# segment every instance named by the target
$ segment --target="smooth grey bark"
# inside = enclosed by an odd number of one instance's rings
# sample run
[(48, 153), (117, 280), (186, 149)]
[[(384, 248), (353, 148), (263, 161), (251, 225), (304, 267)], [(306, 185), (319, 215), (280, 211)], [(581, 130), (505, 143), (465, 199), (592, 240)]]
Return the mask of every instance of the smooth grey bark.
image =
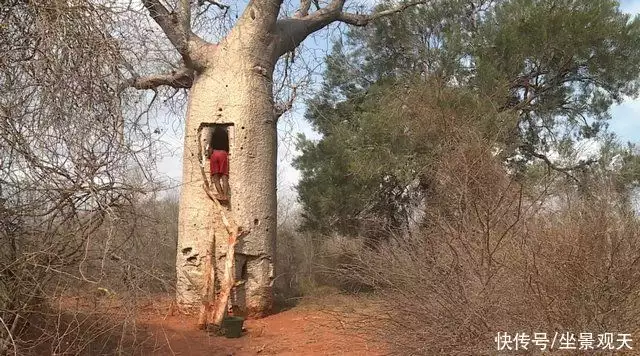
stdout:
[(282, 55), (293, 50), (312, 33), (336, 21), (363, 27), (374, 19), (401, 11), (410, 6), (421, 4), (424, 0), (409, 2), (395, 8), (369, 15), (343, 13), (345, 0), (333, 0), (324, 7), (310, 13), (310, 1), (302, 0), (301, 7), (292, 18), (277, 20), (283, 0), (251, 0), (231, 32), (217, 45), (208, 43), (190, 31), (189, 0), (181, 0), (176, 12), (170, 12), (157, 0), (142, 0), (145, 6), (183, 59), (183, 67), (171, 73), (140, 78), (134, 77), (124, 85), (144, 89), (165, 85), (180, 88), (191, 88), (186, 121), (183, 161), (183, 182), (180, 200), (179, 231), (176, 267), (177, 275), (177, 302), (184, 309), (200, 307), (204, 274), (204, 262), (214, 236), (217, 271), (221, 270), (225, 255), (227, 235), (203, 188), (201, 162), (208, 173), (208, 161), (203, 161), (200, 130), (208, 124), (233, 124), (230, 158), (230, 174), (231, 200), (228, 208), (236, 223), (249, 233), (240, 240), (236, 249), (236, 280), (242, 282), (236, 289), (234, 304), (242, 315), (259, 316), (267, 314), (272, 308), (277, 217), (276, 196), (277, 119), (283, 107), (274, 105), (272, 80), (275, 63)]
[[(200, 165), (199, 130), (206, 124), (233, 124), (230, 146), (230, 181), (231, 195), (229, 210), (238, 225), (251, 232), (238, 242), (236, 250), (236, 280), (244, 282), (236, 288), (236, 304), (241, 313), (251, 315), (263, 315), (272, 308), (272, 285), (274, 276), (276, 224), (276, 178), (277, 136), (272, 89), (273, 51), (263, 40), (243, 39), (230, 42), (224, 41), (210, 55), (207, 61), (209, 68), (197, 75), (191, 88), (187, 116), (183, 164), (183, 183), (180, 202), (179, 235), (177, 266), (177, 299), (182, 306), (198, 306), (200, 301), (204, 260), (211, 242), (209, 229), (213, 228), (215, 237), (215, 257), (217, 270), (221, 270), (226, 248), (227, 234), (204, 191)], [(208, 161), (205, 161), (205, 171), (208, 171)]]

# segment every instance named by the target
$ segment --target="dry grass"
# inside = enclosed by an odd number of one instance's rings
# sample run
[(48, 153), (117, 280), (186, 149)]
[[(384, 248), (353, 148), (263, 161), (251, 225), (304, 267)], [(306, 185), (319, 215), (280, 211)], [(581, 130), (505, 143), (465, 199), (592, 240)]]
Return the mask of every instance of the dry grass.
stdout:
[(12, 261), (5, 261), (0, 276), (0, 307), (2, 351), (10, 355), (86, 355), (129, 354), (144, 340), (139, 340), (136, 320), (144, 301), (159, 294), (172, 293), (175, 280), (175, 253), (177, 234), (177, 201), (151, 199), (135, 203), (134, 210), (119, 215), (122, 219), (114, 222), (109, 219), (101, 226), (91, 232), (90, 239), (84, 241), (80, 256), (64, 259), (45, 250), (36, 249), (37, 244), (27, 245), (34, 236), (18, 235), (12, 237), (24, 247), (31, 247), (30, 251), (24, 250)]
[(480, 140), (470, 140), (441, 159), (436, 172), (438, 193), (431, 197), (425, 215), (425, 222), (417, 233), (399, 236), (373, 247), (363, 247), (352, 262), (340, 265), (337, 274), (345, 281), (370, 287), (373, 291), (369, 311), (354, 311), (371, 331), (391, 345), (398, 354), (490, 355), (496, 353), (495, 335), (499, 332), (518, 333), (553, 332), (590, 332), (596, 334), (606, 332), (640, 334), (640, 221), (624, 207), (606, 179), (596, 180), (587, 194), (560, 183), (556, 176), (548, 176), (536, 182), (519, 182), (510, 178), (491, 156)]

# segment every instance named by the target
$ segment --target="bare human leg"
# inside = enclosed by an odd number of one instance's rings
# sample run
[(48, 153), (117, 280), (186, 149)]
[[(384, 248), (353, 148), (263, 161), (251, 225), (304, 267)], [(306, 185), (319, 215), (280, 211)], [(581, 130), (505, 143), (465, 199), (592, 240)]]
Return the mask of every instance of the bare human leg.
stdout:
[(212, 176), (212, 180), (214, 185), (216, 189), (217, 194), (216, 198), (220, 200), (225, 200), (223, 199), (224, 193), (220, 183), (222, 175), (218, 174), (213, 174)]
[(228, 200), (229, 198), (229, 189), (230, 191), (229, 184), (229, 179), (228, 175), (223, 175), (221, 176), (222, 184), (222, 193), (224, 197), (224, 200)]

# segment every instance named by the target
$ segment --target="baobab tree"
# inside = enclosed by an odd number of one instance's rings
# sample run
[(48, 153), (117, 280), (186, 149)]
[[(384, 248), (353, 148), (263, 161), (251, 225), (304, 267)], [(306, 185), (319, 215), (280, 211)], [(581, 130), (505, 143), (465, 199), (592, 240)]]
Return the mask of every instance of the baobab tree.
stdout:
[(201, 0), (197, 4), (187, 0), (180, 0), (172, 9), (158, 0), (141, 0), (151, 17), (155, 21), (180, 57), (180, 66), (169, 73), (131, 78), (127, 86), (139, 89), (150, 89), (162, 86), (189, 89), (183, 159), (183, 182), (180, 199), (179, 236), (177, 259), (177, 300), (179, 305), (186, 308), (198, 306), (201, 298), (205, 260), (211, 252), (212, 238), (215, 240), (215, 259), (219, 269), (225, 253), (226, 235), (216, 211), (203, 190), (203, 133), (214, 124), (224, 124), (231, 129), (230, 175), (231, 199), (227, 211), (248, 234), (239, 243), (236, 249), (236, 277), (240, 282), (236, 289), (237, 304), (242, 313), (253, 316), (262, 316), (272, 308), (272, 285), (274, 277), (276, 220), (276, 183), (277, 119), (291, 106), (291, 102), (275, 104), (273, 92), (273, 77), (276, 64), (281, 57), (293, 51), (311, 34), (337, 22), (355, 26), (364, 26), (378, 18), (394, 14), (421, 3), (425, 0), (397, 3), (368, 14), (351, 13), (346, 10), (346, 0), (317, 1), (300, 0), (299, 8), (292, 14), (285, 14), (283, 0), (250, 0), (234, 25), (218, 43), (209, 42), (192, 29), (192, 11), (200, 6), (213, 4), (221, 8), (228, 6), (213, 0)]

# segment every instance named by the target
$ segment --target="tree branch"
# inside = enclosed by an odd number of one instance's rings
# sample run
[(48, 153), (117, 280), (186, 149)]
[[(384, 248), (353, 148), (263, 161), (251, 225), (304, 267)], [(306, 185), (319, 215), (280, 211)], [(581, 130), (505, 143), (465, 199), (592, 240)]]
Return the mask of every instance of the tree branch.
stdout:
[(183, 67), (166, 74), (160, 74), (143, 77), (134, 77), (127, 81), (120, 87), (120, 91), (130, 87), (138, 89), (154, 89), (160, 86), (166, 85), (175, 88), (189, 88), (192, 86), (195, 74), (193, 70), (185, 67)]
[(380, 18), (396, 14), (406, 10), (411, 7), (427, 3), (427, 0), (419, 0), (415, 1), (411, 1), (395, 7), (386, 10), (371, 14), (367, 15), (363, 14), (358, 14), (348, 13), (342, 12), (337, 20), (344, 23), (355, 26), (366, 26), (371, 22), (376, 20)]
[(551, 161), (546, 155), (530, 151), (529, 153), (533, 156), (537, 158), (542, 159), (550, 168), (559, 172), (567, 172), (579, 169), (584, 168), (592, 164), (598, 161), (594, 159), (585, 160), (587, 161), (582, 161), (575, 165), (566, 167), (560, 167), (551, 162)]
[(294, 15), (294, 18), (302, 18), (308, 15), (311, 5), (311, 0), (300, 0), (300, 7), (296, 12)]
[(544, 161), (547, 166), (549, 170), (553, 170), (565, 174), (569, 178), (579, 183), (580, 183), (576, 177), (571, 174), (572, 171), (580, 169), (585, 168), (597, 162), (597, 160), (593, 159), (589, 159), (585, 161), (581, 161), (577, 164), (573, 166), (565, 167), (560, 167), (553, 163), (546, 155), (536, 152), (532, 149), (525, 147), (525, 150), (531, 155)]
[(179, 0), (179, 4), (177, 17), (180, 25), (181, 33), (183, 37), (185, 42), (188, 43), (188, 36), (191, 32), (191, 0)]
[(284, 0), (250, 0), (245, 8), (236, 25), (236, 27), (243, 28), (246, 24), (250, 24), (249, 27), (263, 33), (272, 31), (277, 22), (278, 17), (282, 4)]
[(311, 14), (308, 14), (308, 9), (305, 3), (302, 3), (300, 15), (306, 12), (307, 15), (277, 21), (276, 26), (276, 30), (280, 41), (277, 46), (277, 50), (276, 55), (279, 57), (285, 53), (293, 51), (296, 48), (311, 34), (336, 21), (341, 13), (344, 6), (345, 0), (334, 0), (325, 7), (318, 10)]
[[(182, 23), (180, 23), (180, 19), (173, 13), (171, 13), (161, 4), (159, 0), (142, 0), (142, 2), (149, 12), (154, 21), (159, 25), (171, 43), (182, 56), (184, 58), (188, 58), (188, 38), (191, 32), (190, 29), (186, 29), (190, 32), (185, 33), (184, 15), (181, 10)], [(181, 0), (181, 8), (183, 3), (189, 3), (185, 0)]]
[(430, 0), (418, 0), (410, 1), (389, 9), (369, 14), (356, 14), (343, 12), (344, 5), (346, 0), (333, 0), (326, 6), (308, 15), (311, 2), (307, 0), (301, 0), (301, 7), (296, 13), (293, 18), (284, 19), (277, 21), (277, 33), (280, 40), (277, 53), (278, 57), (297, 48), (309, 35), (319, 30), (332, 23), (337, 21), (356, 26), (364, 26), (375, 20), (401, 12), (411, 7), (427, 3)]
[[(220, 291), (212, 307), (209, 302), (204, 300), (203, 306), (199, 319), (199, 327), (206, 327), (211, 320), (215, 326), (220, 327), (226, 313), (226, 309), (231, 292), (235, 284), (235, 246), (239, 240), (250, 233), (250, 230), (245, 230), (235, 222), (232, 211), (228, 217), (226, 211), (216, 197), (212, 189), (204, 169), (204, 162), (202, 157), (201, 130), (198, 134), (198, 152), (200, 171), (203, 181), (203, 189), (212, 202), (216, 211), (220, 218), (228, 234), (227, 243), (227, 249), (222, 278), (220, 282)], [(204, 283), (211, 283), (212, 270), (207, 270), (208, 278)], [(214, 231), (214, 237), (211, 249), (212, 255), (215, 248), (215, 239), (217, 236)], [(212, 262), (207, 268), (213, 268)]]
[(207, 3), (211, 4), (217, 7), (221, 10), (228, 11), (230, 8), (230, 6), (222, 3), (216, 0), (198, 0), (198, 5), (201, 6)]
[(294, 103), (297, 97), (297, 86), (293, 86), (291, 95), (289, 99), (287, 102), (281, 103), (276, 104), (274, 107), (274, 113), (276, 120), (280, 118), (281, 116), (287, 112), (292, 109)]

